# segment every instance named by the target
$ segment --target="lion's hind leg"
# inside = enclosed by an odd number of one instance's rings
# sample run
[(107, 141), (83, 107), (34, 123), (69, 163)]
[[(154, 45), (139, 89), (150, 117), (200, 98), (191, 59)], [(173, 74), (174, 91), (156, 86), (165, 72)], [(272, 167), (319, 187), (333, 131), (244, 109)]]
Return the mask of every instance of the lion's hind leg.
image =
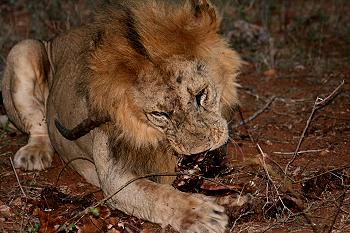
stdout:
[(48, 134), (46, 119), (46, 102), (48, 95), (47, 72), (49, 65), (46, 51), (43, 44), (39, 41), (33, 40), (26, 40), (19, 43), (12, 48), (8, 56), (2, 87), (5, 107), (10, 120), (21, 130), (29, 134), (29, 142), (24, 146), (15, 154), (14, 161), (16, 167), (28, 170), (43, 170), (51, 165), (52, 157), (54, 152)]

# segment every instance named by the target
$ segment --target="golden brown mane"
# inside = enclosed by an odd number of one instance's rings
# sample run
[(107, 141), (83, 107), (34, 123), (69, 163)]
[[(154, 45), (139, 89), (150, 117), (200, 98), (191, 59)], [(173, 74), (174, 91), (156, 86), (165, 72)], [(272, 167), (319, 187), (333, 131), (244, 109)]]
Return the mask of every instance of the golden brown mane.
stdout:
[(135, 145), (156, 144), (162, 138), (159, 133), (138, 120), (139, 110), (135, 108), (127, 93), (132, 84), (137, 81), (140, 73), (149, 71), (157, 68), (161, 70), (164, 62), (171, 57), (178, 56), (190, 60), (207, 60), (211, 63), (211, 67), (218, 75), (213, 78), (216, 83), (224, 88), (222, 100), (222, 110), (224, 115), (237, 101), (233, 79), (235, 78), (240, 61), (236, 53), (228, 48), (227, 44), (217, 32), (220, 23), (215, 14), (213, 8), (203, 9), (195, 9), (190, 1), (184, 1), (175, 5), (155, 0), (146, 1), (126, 1), (109, 7), (97, 14), (95, 22), (92, 27), (94, 32), (98, 31), (102, 36), (90, 59), (90, 68), (93, 73), (87, 83), (88, 94), (92, 109), (97, 112), (109, 115), (113, 121), (122, 128), (123, 135), (132, 140)]

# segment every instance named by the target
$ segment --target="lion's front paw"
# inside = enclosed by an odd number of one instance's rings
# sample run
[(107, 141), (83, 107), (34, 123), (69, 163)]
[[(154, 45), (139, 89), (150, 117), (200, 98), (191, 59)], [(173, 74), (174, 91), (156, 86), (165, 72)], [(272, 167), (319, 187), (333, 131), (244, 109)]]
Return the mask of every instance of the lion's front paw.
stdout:
[(221, 233), (225, 231), (228, 222), (228, 218), (223, 207), (216, 204), (214, 202), (203, 199), (196, 196), (190, 196), (190, 198), (187, 206), (182, 206), (182, 216), (178, 219), (179, 226), (178, 230), (181, 232), (192, 233)]
[(23, 147), (18, 150), (14, 157), (14, 164), (16, 168), (22, 168), (26, 170), (42, 170), (47, 168), (51, 166), (52, 159), (54, 152), (48, 137), (41, 136), (39, 137), (31, 137), (27, 145)]

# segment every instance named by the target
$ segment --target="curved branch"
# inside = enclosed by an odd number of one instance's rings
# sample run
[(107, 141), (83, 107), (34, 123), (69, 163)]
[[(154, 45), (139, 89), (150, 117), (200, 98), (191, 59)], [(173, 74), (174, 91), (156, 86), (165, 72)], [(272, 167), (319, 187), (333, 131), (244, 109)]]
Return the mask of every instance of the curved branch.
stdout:
[(76, 140), (87, 134), (92, 130), (100, 126), (101, 125), (106, 123), (110, 121), (111, 120), (107, 117), (88, 117), (88, 118), (84, 120), (72, 129), (67, 129), (56, 117), (55, 121), (55, 125), (57, 129), (63, 137), (71, 141), (72, 141)]

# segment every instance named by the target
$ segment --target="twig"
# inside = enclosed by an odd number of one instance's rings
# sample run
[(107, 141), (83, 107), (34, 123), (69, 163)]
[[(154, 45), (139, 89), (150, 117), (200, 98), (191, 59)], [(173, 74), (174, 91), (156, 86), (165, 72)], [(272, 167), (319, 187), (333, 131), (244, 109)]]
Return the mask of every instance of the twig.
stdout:
[(261, 155), (261, 158), (259, 158), (261, 162), (261, 163), (269, 181), (270, 181), (276, 192), (277, 196), (284, 208), (290, 212), (291, 212), (287, 206), (284, 203), (279, 192), (279, 191), (269, 173), (265, 160), (266, 155), (263, 151), (259, 144), (257, 143), (256, 145)]
[(244, 119), (239, 123), (235, 125), (232, 126), (232, 129), (234, 129), (246, 124), (251, 121), (258, 117), (261, 114), (271, 105), (276, 98), (276, 96), (272, 96), (269, 100), (263, 107), (264, 108), (262, 108), (257, 111), (251, 116), (245, 120)]
[(93, 161), (87, 158), (83, 157), (79, 157), (72, 159), (67, 162), (64, 166), (59, 173), (56, 181), (54, 186), (57, 186), (59, 180), (61, 175), (67, 166), (71, 163), (77, 160), (83, 160), (88, 161), (94, 165), (95, 165)]
[(231, 226), (230, 232), (232, 232), (236, 226), (237, 222), (242, 218), (250, 214), (254, 214), (254, 211), (248, 211), (244, 213), (243, 213), (238, 216), (238, 218), (236, 218), (234, 222), (232, 228)]
[(350, 187), (347, 187), (343, 192), (340, 198), (338, 207), (333, 219), (329, 228), (327, 232), (330, 233), (332, 232), (332, 228), (333, 229), (340, 212), (341, 212), (341, 208), (346, 196), (346, 192), (348, 191)]
[(332, 169), (329, 170), (318, 174), (316, 175), (311, 176), (300, 180), (293, 182), (296, 183), (302, 183), (315, 178), (319, 177), (332, 172), (345, 169), (350, 168), (350, 165), (344, 165), (346, 166), (339, 167)]
[(27, 199), (27, 197), (26, 193), (25, 193), (23, 188), (20, 182), (18, 175), (14, 166), (14, 165), (13, 161), (11, 157), (9, 157), (10, 162), (15, 175), (17, 181), (19, 185), (21, 191), (24, 197)]
[[(292, 211), (286, 206), (281, 198), (281, 196), (274, 182), (269, 174), (267, 166), (265, 160), (266, 155), (263, 151), (259, 144), (257, 144), (257, 147), (259, 151), (262, 156), (262, 159), (260, 159), (263, 167), (267, 175), (268, 180), (269, 180), (274, 188), (279, 199), (284, 208), (290, 212), (291, 215), (292, 213)], [(303, 206), (299, 204), (300, 198), (295, 193), (292, 189), (291, 191), (287, 186), (287, 188), (291, 194), (292, 195), (296, 198), (297, 198), (298, 201), (294, 201), (294, 202), (298, 208), (302, 211), (303, 215), (306, 220), (310, 225), (315, 233), (316, 233), (318, 232), (317, 228), (313, 225), (313, 223), (306, 213), (303, 212)], [(286, 177), (290, 178), (286, 175)]]
[[(274, 160), (270, 157), (265, 157), (272, 162), (279, 170), (280, 172), (284, 173), (284, 171), (280, 164), (279, 164)], [(289, 179), (291, 182), (295, 182), (294, 179), (287, 175), (284, 176)]]
[(294, 153), (293, 157), (287, 164), (285, 170), (285, 174), (287, 174), (288, 169), (290, 165), (294, 162), (298, 154), (298, 152), (303, 141), (306, 133), (312, 121), (314, 115), (316, 111), (322, 108), (328, 104), (337, 94), (340, 88), (344, 85), (345, 81), (343, 80), (340, 85), (339, 85), (334, 89), (332, 93), (330, 93), (327, 97), (323, 99), (319, 97), (317, 97), (315, 101), (310, 115), (305, 126), (303, 131), (301, 135), (297, 146)]
[[(243, 125), (246, 131), (249, 136), (250, 139), (252, 143), (255, 143), (255, 141), (252, 135), (251, 134), (249, 129), (247, 125), (244, 123)], [(238, 109), (240, 116), (242, 122), (245, 122), (243, 114), (240, 107), (238, 105)]]
[(254, 96), (256, 100), (260, 100), (264, 102), (266, 102), (266, 98), (260, 96), (253, 91), (252, 90), (252, 89), (240, 86), (238, 86), (238, 89), (244, 92), (248, 95), (252, 96), (253, 98)]
[[(315, 150), (310, 150), (298, 151), (297, 154), (315, 153), (324, 151), (327, 149), (313, 149)], [(294, 152), (273, 152), (274, 154), (281, 155), (293, 155), (296, 153)]]
[[(27, 204), (28, 197), (27, 196), (21, 184), (17, 173), (11, 156), (9, 158), (11, 165), (12, 168), (16, 178), (17, 182), (24, 197), (26, 201), (24, 206), (23, 210), (26, 208)], [(21, 224), (20, 229), (23, 230), (24, 219), (24, 215), (23, 215), (21, 220)]]
[(294, 214), (292, 214), (289, 217), (289, 218), (278, 220), (261, 231), (259, 231), (259, 233), (263, 233), (267, 232), (277, 226), (280, 225), (287, 223), (290, 218), (295, 218), (301, 216), (302, 216), (306, 219), (308, 223), (311, 227), (314, 233), (318, 233), (318, 231), (317, 229), (307, 216), (305, 210)]

